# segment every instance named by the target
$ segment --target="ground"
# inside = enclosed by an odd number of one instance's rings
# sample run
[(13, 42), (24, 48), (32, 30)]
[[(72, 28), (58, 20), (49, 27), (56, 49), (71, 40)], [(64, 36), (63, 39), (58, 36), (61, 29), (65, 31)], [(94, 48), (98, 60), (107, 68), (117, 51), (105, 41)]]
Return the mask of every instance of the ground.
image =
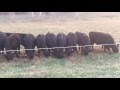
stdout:
[[(87, 56), (82, 56), (79, 52), (79, 54), (74, 53), (73, 55), (69, 57), (65, 57), (64, 59), (57, 59), (53, 57), (46, 58), (42, 57), (44, 56), (38, 57), (36, 53), (34, 60), (30, 61), (24, 56), (24, 50), (20, 58), (14, 58), (14, 60), (9, 62), (7, 62), (5, 58), (1, 55), (0, 56), (0, 77), (3, 78), (11, 77), (14, 78), (27, 78), (25, 77), (32, 78), (80, 78), (89, 78), (91, 77), (102, 78), (106, 77), (111, 78), (116, 77), (120, 77), (120, 53), (116, 54), (114, 54), (104, 53), (101, 49), (101, 47), (95, 47), (95, 51)], [(87, 34), (91, 31), (98, 31), (105, 32), (111, 34), (114, 38), (116, 43), (120, 43), (120, 17), (116, 17), (112, 16), (114, 17), (102, 17), (85, 19), (75, 20), (69, 19), (71, 20), (67, 20), (47, 21), (28, 21), (20, 22), (22, 21), (10, 22), (0, 22), (0, 31), (7, 32), (14, 32), (27, 33), (31, 33), (35, 35), (35, 36), (39, 34), (40, 33), (46, 34), (48, 32), (52, 32), (56, 34), (60, 32), (64, 32), (66, 34), (70, 32), (74, 32), (78, 31), (83, 32)]]

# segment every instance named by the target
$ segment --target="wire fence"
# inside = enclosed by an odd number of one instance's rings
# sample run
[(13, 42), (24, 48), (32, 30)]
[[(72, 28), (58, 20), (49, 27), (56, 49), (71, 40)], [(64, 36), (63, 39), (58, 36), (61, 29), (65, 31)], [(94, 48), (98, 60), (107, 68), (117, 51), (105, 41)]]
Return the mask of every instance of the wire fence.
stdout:
[(118, 45), (118, 49), (120, 50), (120, 46), (119, 48), (120, 43), (115, 43), (117, 44), (104, 44), (94, 45), (90, 45), (76, 46), (71, 46), (63, 47), (59, 47), (45, 48), (41, 48), (31, 49), (27, 49), (13, 50), (8, 50), (0, 51), (0, 53), (12, 52), (17, 51), (23, 51), (27, 50), (30, 51), (35, 50), (35, 51), (39, 50), (50, 49), (59, 49), (63, 48), (61, 49), (72, 48), (77, 47), (77, 48), (81, 47), (79, 48), (84, 47), (95, 47), (93, 46), (97, 47), (102, 46), (106, 46), (110, 45), (108, 46), (114, 45)]

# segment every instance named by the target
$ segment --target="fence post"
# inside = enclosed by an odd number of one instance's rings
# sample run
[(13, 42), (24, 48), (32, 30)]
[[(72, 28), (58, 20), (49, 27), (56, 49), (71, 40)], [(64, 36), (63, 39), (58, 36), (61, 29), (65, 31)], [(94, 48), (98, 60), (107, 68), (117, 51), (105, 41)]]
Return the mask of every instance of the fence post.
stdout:
[(79, 12), (75, 12), (75, 17), (77, 18), (77, 22), (79, 19)]
[(14, 22), (15, 16), (15, 12), (10, 12), (9, 15), (11, 20)]
[(34, 16), (34, 12), (31, 12), (31, 15), (34, 19), (35, 14)]

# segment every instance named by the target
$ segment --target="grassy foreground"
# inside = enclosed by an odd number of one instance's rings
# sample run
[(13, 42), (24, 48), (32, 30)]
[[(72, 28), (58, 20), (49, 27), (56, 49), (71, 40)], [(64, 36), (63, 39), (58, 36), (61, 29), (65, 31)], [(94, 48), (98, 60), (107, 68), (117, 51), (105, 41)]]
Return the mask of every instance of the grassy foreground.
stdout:
[(25, 59), (23, 60), (17, 59), (8, 63), (6, 62), (2, 62), (0, 65), (0, 77), (3, 78), (8, 78), (6, 77), (15, 78), (93, 78), (116, 77), (120, 77), (120, 55), (118, 54), (111, 54), (109, 55), (104, 53), (96, 54), (90, 53), (87, 57), (79, 55), (74, 55), (68, 58), (62, 59), (57, 59), (49, 57), (50, 58), (44, 59), (46, 58), (41, 58), (39, 59), (36, 57), (34, 57), (38, 59), (36, 59), (30, 62), (29, 61)]

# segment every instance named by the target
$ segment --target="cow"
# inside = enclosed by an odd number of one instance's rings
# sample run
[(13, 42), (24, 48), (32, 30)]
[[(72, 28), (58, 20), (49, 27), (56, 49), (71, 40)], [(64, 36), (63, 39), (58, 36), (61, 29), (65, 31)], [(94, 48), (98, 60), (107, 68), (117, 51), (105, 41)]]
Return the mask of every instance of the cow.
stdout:
[[(66, 47), (67, 43), (66, 39), (66, 35), (63, 33), (59, 33), (57, 36), (57, 43), (58, 47)], [(63, 58), (64, 56), (64, 52), (65, 48), (59, 48), (58, 51), (58, 56), (56, 57), (60, 58)]]
[[(57, 38), (55, 34), (48, 32), (46, 35), (46, 43), (48, 48), (51, 48), (57, 47)], [(55, 55), (53, 56), (57, 58), (58, 52), (58, 48), (56, 48), (51, 50), (49, 49), (49, 54), (52, 50), (53, 53), (51, 54)]]
[(36, 50), (31, 50), (34, 49), (36, 44), (35, 43), (35, 36), (31, 34), (26, 34), (23, 39), (22, 43), (25, 49), (32, 49), (30, 50), (25, 50), (26, 54), (31, 61), (34, 57), (35, 51)]
[(70, 47), (69, 48), (66, 48), (66, 52), (69, 57), (75, 50), (77, 53), (77, 47), (71, 47), (68, 46), (76, 46), (77, 44), (77, 35), (75, 33), (69, 32), (71, 33), (68, 33), (67, 37), (66, 41), (67, 39), (67, 47)]
[(14, 55), (15, 54), (18, 58), (19, 56), (19, 55), (17, 51), (6, 51), (9, 50), (20, 50), (21, 39), (20, 38), (19, 34), (13, 33), (14, 34), (10, 34), (7, 38), (6, 36), (4, 44), (5, 48), (6, 54), (5, 56), (8, 61), (13, 59)]
[[(47, 48), (46, 41), (46, 36), (42, 34), (38, 34), (36, 38), (36, 42), (37, 48)], [(41, 51), (42, 51), (44, 56), (47, 57), (51, 56), (50, 55), (48, 49), (39, 49), (38, 52), (39, 56)]]
[[(101, 32), (89, 32), (89, 36), (91, 43), (92, 46), (94, 43), (99, 44), (116, 44), (113, 38), (110, 34)], [(114, 53), (118, 53), (118, 49), (117, 45), (103, 45), (104, 49), (104, 51), (105, 53), (107, 49), (111, 54), (110, 47)], [(93, 51), (93, 46), (92, 49)]]
[(88, 54), (91, 50), (90, 51), (90, 46), (86, 46), (84, 45), (90, 45), (90, 40), (88, 36), (87, 35), (87, 34), (79, 32), (76, 32), (77, 38), (77, 44), (80, 46), (85, 46), (85, 47), (81, 47), (81, 51), (83, 55), (88, 55)]
[[(7, 37), (5, 33), (1, 32), (0, 33), (0, 51), (4, 51), (4, 45), (6, 37)], [(3, 54), (3, 53), (4, 52), (0, 53)]]
[[(14, 33), (14, 34), (18, 34), (20, 35), (21, 43), (22, 46), (23, 44), (23, 40), (25, 36), (26, 35), (28, 34), (22, 33)], [(5, 33), (7, 37), (11, 35), (12, 34), (13, 34), (13, 33), (7, 32), (5, 32)], [(19, 53), (20, 55), (20, 50)]]

